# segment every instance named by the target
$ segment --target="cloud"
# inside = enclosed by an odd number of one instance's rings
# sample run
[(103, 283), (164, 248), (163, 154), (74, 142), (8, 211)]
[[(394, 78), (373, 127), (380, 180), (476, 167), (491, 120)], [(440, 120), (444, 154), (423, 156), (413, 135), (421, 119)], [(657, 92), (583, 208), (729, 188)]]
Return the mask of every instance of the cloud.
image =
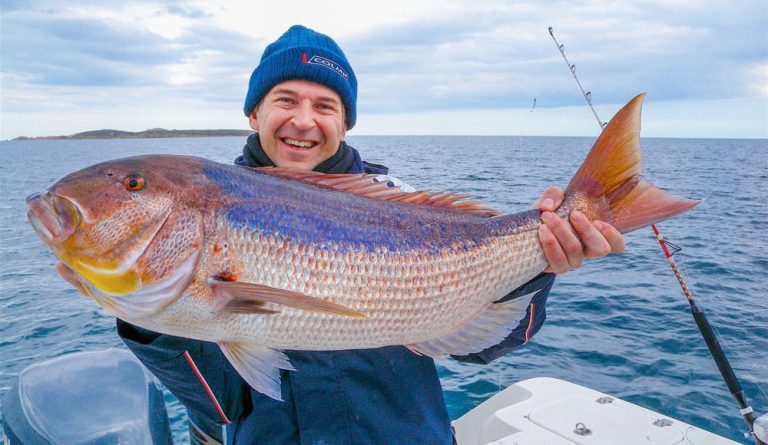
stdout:
[(677, 0), (593, 0), (541, 2), (497, 0), (394, 1), (375, 4), (375, 13), (344, 1), (296, 2), (289, 10), (210, 0), (156, 2), (152, 0), (106, 3), (102, 0), (74, 0), (66, 2), (8, 0), (2, 3), (2, 104), (4, 133), (29, 134), (20, 123), (43, 108), (70, 114), (73, 121), (82, 112), (84, 130), (91, 124), (94, 111), (137, 110), (149, 127), (162, 126), (151, 119), (167, 119), (175, 113), (186, 113), (191, 123), (196, 110), (232, 110), (233, 126), (242, 124), (239, 111), (249, 76), (266, 44), (274, 40), (291, 24), (301, 22), (335, 37), (354, 66), (359, 82), (358, 110), (365, 115), (436, 112), (492, 114), (492, 110), (529, 109), (535, 97), (539, 109), (583, 106), (583, 99), (547, 30), (551, 25), (585, 88), (591, 91), (595, 105), (619, 105), (640, 91), (648, 92), (648, 101), (678, 102), (687, 106), (697, 101), (768, 100), (768, 44), (765, 39), (767, 5), (762, 2), (744, 2)]
[(175, 39), (165, 38), (140, 26), (131, 26), (113, 23), (107, 20), (89, 19), (64, 15), (20, 12), (16, 13), (6, 13), (3, 24), (3, 73), (25, 75), (33, 84), (84, 86), (135, 86), (139, 87), (174, 82), (163, 74), (162, 67), (189, 63), (191, 59), (206, 59), (212, 64), (220, 63), (229, 64), (244, 57), (232, 57), (227, 54), (244, 54), (243, 36), (237, 33), (196, 23), (190, 25)]
[[(82, 17), (93, 5), (78, 3), (74, 10), (24, 10), (17, 7), (9, 11), (4, 10), (2, 31), (3, 59), (2, 70), (3, 88), (2, 97), (4, 114), (19, 112), (27, 113), (47, 107), (74, 112), (97, 109), (118, 111), (121, 106), (133, 108), (139, 103), (151, 107), (160, 98), (178, 98), (179, 103), (193, 103), (203, 106), (207, 101), (235, 103), (241, 101), (248, 76), (259, 57), (241, 33), (208, 25), (205, 20), (189, 22), (172, 38), (163, 37), (157, 29), (151, 30), (140, 22), (115, 21), (112, 17), (95, 14), (96, 18)], [(187, 10), (186, 16), (197, 17), (205, 14)]]
[(170, 2), (166, 3), (166, 9), (169, 14), (195, 19), (206, 18), (211, 18), (215, 15), (201, 8), (197, 8), (189, 5), (183, 1), (178, 1), (176, 2)]
[[(584, 85), (592, 91), (596, 102), (619, 103), (641, 90), (665, 99), (717, 99), (753, 94), (754, 88), (744, 87), (745, 68), (757, 62), (765, 52), (764, 21), (756, 7), (717, 4), (713, 7), (699, 7), (697, 3), (667, 2), (556, 2), (554, 7), (549, 4), (511, 5), (497, 3), (490, 7), (463, 10), (436, 18), (425, 24), (421, 17), (405, 23), (379, 27), (369, 33), (346, 38), (343, 44), (356, 67), (362, 90), (360, 97), (361, 109), (385, 112), (454, 108), (496, 108), (519, 107), (530, 103), (531, 97), (538, 97), (542, 106), (567, 106), (582, 102), (565, 65), (547, 31), (551, 24)], [(687, 19), (687, 15), (697, 12), (696, 8), (705, 8), (697, 13), (708, 19), (700, 22)]]
[(29, 75), (31, 83), (53, 85), (105, 85), (135, 82), (145, 83), (153, 81), (152, 76), (138, 67), (161, 63), (167, 60), (180, 57), (174, 51), (158, 43), (155, 37), (144, 32), (113, 29), (102, 23), (85, 20), (45, 16), (37, 14), (22, 21), (8, 20), (3, 23), (3, 72)]

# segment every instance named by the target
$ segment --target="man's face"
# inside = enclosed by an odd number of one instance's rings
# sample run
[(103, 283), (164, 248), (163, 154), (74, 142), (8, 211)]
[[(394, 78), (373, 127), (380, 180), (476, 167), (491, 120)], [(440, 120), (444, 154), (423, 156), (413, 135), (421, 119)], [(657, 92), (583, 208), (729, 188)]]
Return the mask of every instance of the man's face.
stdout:
[(249, 117), (250, 126), (259, 133), (261, 145), (266, 154), (277, 166), (311, 170), (321, 163), (335, 154), (345, 134), (344, 107), (340, 97), (335, 91), (321, 84), (302, 80), (292, 80), (278, 84), (269, 91)]

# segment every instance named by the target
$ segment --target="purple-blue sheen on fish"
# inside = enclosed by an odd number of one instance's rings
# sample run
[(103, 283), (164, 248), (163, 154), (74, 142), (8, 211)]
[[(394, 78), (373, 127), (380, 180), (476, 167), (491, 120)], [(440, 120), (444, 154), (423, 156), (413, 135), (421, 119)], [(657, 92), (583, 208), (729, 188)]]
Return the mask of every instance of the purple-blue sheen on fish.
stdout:
[[(499, 305), (495, 302), (548, 267), (538, 240), (539, 210), (503, 215), (453, 193), (401, 192), (366, 175), (334, 175), (279, 169), (256, 169), (225, 165), (194, 157), (176, 156), (142, 156), (101, 163), (64, 177), (44, 193), (28, 197), (29, 218), (34, 229), (60, 260), (57, 270), (70, 283), (119, 318), (150, 330), (218, 343), (229, 360), (250, 385), (273, 398), (280, 399), (279, 369), (292, 369), (282, 350), (332, 350), (405, 345), (416, 353), (431, 355), (476, 353), (503, 340), (524, 315), (532, 294)], [(694, 207), (696, 201), (674, 198), (640, 179), (639, 133), (641, 94), (614, 116), (567, 189), (560, 215), (578, 209), (591, 218), (605, 220), (625, 233)]]

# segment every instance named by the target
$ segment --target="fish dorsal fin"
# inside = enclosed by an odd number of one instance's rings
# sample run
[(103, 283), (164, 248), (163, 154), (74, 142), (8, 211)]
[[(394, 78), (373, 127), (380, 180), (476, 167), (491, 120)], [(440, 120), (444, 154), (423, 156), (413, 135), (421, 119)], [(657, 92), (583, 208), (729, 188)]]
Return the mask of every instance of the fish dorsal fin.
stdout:
[(455, 192), (429, 191), (403, 192), (398, 185), (392, 186), (387, 180), (382, 181), (376, 180), (380, 175), (372, 174), (330, 174), (279, 167), (260, 167), (256, 169), (265, 174), (297, 180), (374, 199), (451, 209), (475, 214), (485, 217), (497, 216), (503, 213), (488, 207), (482, 202), (475, 200), (466, 200), (472, 196)]

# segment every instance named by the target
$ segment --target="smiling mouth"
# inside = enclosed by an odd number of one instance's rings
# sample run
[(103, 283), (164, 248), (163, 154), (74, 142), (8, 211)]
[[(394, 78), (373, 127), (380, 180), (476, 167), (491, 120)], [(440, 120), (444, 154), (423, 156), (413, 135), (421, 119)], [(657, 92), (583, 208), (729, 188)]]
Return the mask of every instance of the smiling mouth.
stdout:
[(302, 150), (307, 150), (317, 145), (316, 141), (304, 141), (296, 139), (290, 138), (281, 138), (282, 142), (294, 148)]

